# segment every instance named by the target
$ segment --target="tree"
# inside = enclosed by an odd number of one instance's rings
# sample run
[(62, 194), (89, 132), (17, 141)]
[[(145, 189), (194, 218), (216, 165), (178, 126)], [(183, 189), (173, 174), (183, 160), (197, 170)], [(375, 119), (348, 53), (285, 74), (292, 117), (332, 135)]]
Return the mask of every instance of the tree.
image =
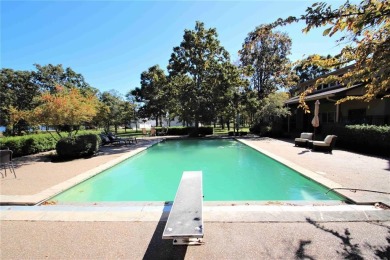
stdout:
[(279, 119), (286, 116), (290, 114), (288, 107), (286, 107), (284, 103), (290, 96), (285, 92), (276, 92), (270, 94), (266, 97), (259, 101), (259, 105), (255, 115), (256, 120), (256, 124), (252, 127), (252, 131), (256, 133), (263, 134), (267, 133), (272, 132), (272, 134), (277, 134), (282, 131)]
[(43, 66), (38, 64), (34, 64), (37, 70), (32, 72), (34, 83), (39, 86), (42, 91), (56, 91), (57, 84), (66, 88), (71, 88), (75, 87), (81, 90), (82, 94), (85, 94), (90, 92), (96, 94), (98, 91), (89, 85), (85, 80), (82, 74), (77, 73), (70, 68), (69, 67), (64, 69), (61, 64), (55, 65), (50, 64)]
[(284, 103), (289, 97), (287, 93), (285, 92), (275, 92), (277, 93), (272, 93), (262, 100), (261, 101), (260, 109), (257, 112), (256, 117), (260, 119), (262, 121), (268, 122), (272, 122), (276, 118), (284, 117), (290, 114), (289, 110), (288, 109), (284, 104)]
[(195, 123), (195, 131), (196, 133), (200, 122), (207, 122), (210, 117), (210, 98), (213, 86), (206, 83), (208, 78), (214, 76), (210, 74), (213, 70), (210, 68), (229, 60), (229, 54), (220, 44), (217, 38), (218, 36), (215, 28), (205, 29), (203, 22), (196, 22), (195, 30), (185, 30), (180, 46), (174, 47), (173, 52), (169, 61), (168, 70), (171, 77), (178, 75), (188, 75), (191, 79), (191, 85), (184, 85), (181, 89), (186, 97), (186, 107), (188, 119)]
[[(137, 102), (143, 102), (143, 113), (145, 117), (150, 117), (155, 118), (157, 127), (160, 118), (165, 115), (167, 107), (167, 96), (165, 95), (168, 91), (168, 84), (166, 76), (163, 70), (157, 65), (151, 67), (146, 71), (142, 72), (141, 77), (141, 88), (135, 88), (131, 93), (135, 98)], [(162, 123), (160, 119), (160, 124)]]
[[(33, 83), (33, 77), (31, 71), (15, 71), (11, 69), (5, 69), (1, 69), (0, 76), (0, 125), (8, 125), (10, 122), (10, 111), (11, 107), (17, 110), (28, 110), (34, 108), (37, 104), (34, 99), (34, 98), (40, 94), (39, 89), (37, 85)], [(27, 130), (27, 126), (23, 120), (14, 123), (12, 126), (13, 131), (19, 133), (23, 130)]]
[(77, 133), (81, 124), (91, 121), (97, 112), (98, 100), (95, 95), (87, 95), (89, 96), (82, 95), (78, 88), (67, 88), (57, 85), (53, 93), (47, 91), (41, 94), (41, 95), (38, 99), (39, 105), (31, 111), (11, 109), (11, 118), (13, 118), (13, 123), (22, 118), (26, 120), (31, 125), (45, 125), (54, 127), (58, 135), (62, 138), (61, 131), (67, 131), (69, 137)]
[(192, 96), (195, 94), (193, 93), (189, 95), (186, 94), (194, 90), (193, 86), (194, 86), (193, 80), (187, 75), (179, 74), (174, 76), (170, 76), (168, 81), (170, 86), (171, 92), (170, 91), (171, 98), (168, 106), (169, 108), (169, 117), (173, 118), (178, 115), (179, 121), (183, 122), (183, 126), (185, 125), (189, 125), (193, 123), (193, 116), (194, 112), (191, 106), (192, 104)]
[(101, 93), (100, 100), (104, 105), (100, 108), (98, 116), (99, 120), (104, 123), (103, 124), (105, 132), (110, 132), (110, 128), (113, 124), (116, 133), (119, 125), (126, 123), (128, 119), (127, 106), (124, 104), (126, 103), (120, 93), (114, 90), (110, 90), (112, 91), (108, 91)]
[(245, 40), (239, 53), (240, 55), (241, 66), (244, 67), (248, 66), (252, 68), (252, 78), (251, 76), (252, 87), (257, 93), (259, 101), (260, 100), (280, 88), (285, 88), (291, 86), (291, 65), (288, 56), (290, 54), (291, 46), (291, 40), (286, 33), (274, 32), (267, 26), (263, 25), (258, 27), (253, 31), (249, 33)]
[(390, 66), (390, 4), (388, 0), (365, 0), (357, 4), (352, 4), (348, 1), (336, 9), (325, 3), (315, 3), (306, 9), (306, 13), (298, 17), (289, 17), (285, 19), (279, 19), (269, 26), (275, 27), (301, 21), (306, 21), (306, 26), (302, 31), (306, 33), (315, 28), (327, 26), (323, 33), (324, 36), (334, 37), (339, 32), (344, 32), (344, 35), (337, 39), (337, 42), (345, 44), (339, 54), (332, 58), (327, 58), (323, 59), (320, 55), (313, 55), (309, 62), (324, 68), (332, 69), (338, 66), (345, 65), (354, 64), (350, 71), (339, 77), (333, 75), (317, 80), (315, 84), (301, 95), (300, 100), (301, 107), (308, 111), (309, 109), (304, 100), (306, 95), (315, 89), (320, 85), (338, 81), (349, 87), (359, 82), (365, 84), (365, 93), (361, 96), (348, 96), (338, 101), (337, 104), (350, 100), (356, 100), (369, 101), (376, 98), (390, 98)]
[[(296, 73), (299, 78), (299, 82), (304, 82), (308, 80), (311, 80), (318, 77), (330, 72), (330, 70), (326, 68), (320, 66), (314, 63), (311, 63), (311, 59), (314, 57), (310, 56), (305, 59), (297, 62), (297, 64), (294, 68), (295, 73)], [(329, 55), (326, 57), (321, 57), (321, 59), (329, 59), (333, 58)]]
[(214, 110), (212, 115), (219, 117), (222, 125), (226, 121), (229, 130), (229, 123), (231, 119), (234, 123), (234, 130), (238, 130), (239, 123), (238, 119), (243, 110), (243, 96), (249, 85), (249, 81), (244, 78), (242, 70), (240, 68), (229, 62), (225, 62), (215, 67), (214, 77), (210, 77), (208, 83), (214, 86), (212, 96), (212, 106)]

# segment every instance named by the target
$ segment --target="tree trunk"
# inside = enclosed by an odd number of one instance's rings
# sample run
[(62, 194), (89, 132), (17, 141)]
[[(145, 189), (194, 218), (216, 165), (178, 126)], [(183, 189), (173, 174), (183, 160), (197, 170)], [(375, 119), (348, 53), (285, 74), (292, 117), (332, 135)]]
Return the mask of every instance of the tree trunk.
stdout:
[(221, 117), (220, 121), (222, 130), (224, 130), (225, 129), (224, 120), (222, 116)]

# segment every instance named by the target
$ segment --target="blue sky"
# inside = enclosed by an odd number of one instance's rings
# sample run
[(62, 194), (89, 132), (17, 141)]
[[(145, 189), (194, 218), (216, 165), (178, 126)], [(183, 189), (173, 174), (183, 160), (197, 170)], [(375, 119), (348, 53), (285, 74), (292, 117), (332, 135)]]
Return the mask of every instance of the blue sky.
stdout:
[[(34, 70), (33, 64), (60, 64), (82, 74), (90, 85), (102, 91), (114, 89), (123, 94), (139, 86), (140, 74), (157, 63), (161, 68), (166, 69), (173, 47), (180, 45), (185, 29), (193, 29), (197, 20), (205, 23), (206, 28), (216, 27), (220, 42), (230, 54), (233, 61), (237, 60), (237, 53), (248, 33), (261, 24), (272, 22), (278, 18), (303, 14), (307, 6), (316, 1), (291, 0), (287, 1), (123, 1), (56, 1), (52, 0), (40, 1), (31, 1), (1, 0), (1, 68), (11, 68), (15, 70)], [(289, 58), (294, 61), (310, 54), (317, 53), (324, 55), (337, 53), (340, 48), (335, 44), (335, 38), (322, 37), (322, 29), (305, 34), (300, 33), (304, 24), (293, 24), (279, 29), (292, 37), (292, 54)], [(340, 6), (344, 1), (326, 1), (336, 7)]]

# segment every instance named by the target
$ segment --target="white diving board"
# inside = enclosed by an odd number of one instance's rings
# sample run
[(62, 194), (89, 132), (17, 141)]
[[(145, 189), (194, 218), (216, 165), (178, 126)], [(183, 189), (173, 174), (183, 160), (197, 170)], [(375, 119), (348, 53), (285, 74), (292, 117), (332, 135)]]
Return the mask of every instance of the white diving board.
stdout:
[(202, 171), (184, 171), (182, 177), (169, 215), (163, 234), (162, 239), (173, 239), (173, 245), (195, 245), (202, 244), (202, 239), (204, 234), (203, 229), (203, 215), (202, 210), (203, 204)]

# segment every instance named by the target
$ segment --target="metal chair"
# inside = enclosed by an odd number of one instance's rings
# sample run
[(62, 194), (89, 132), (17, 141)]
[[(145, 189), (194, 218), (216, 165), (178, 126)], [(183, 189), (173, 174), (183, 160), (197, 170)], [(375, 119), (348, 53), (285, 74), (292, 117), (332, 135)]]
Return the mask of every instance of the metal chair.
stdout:
[[(4, 168), (5, 173), (5, 177), (7, 176), (7, 166), (10, 170), (12, 174), (13, 173), (16, 179), (16, 174), (14, 168), (14, 166), (12, 160), (12, 150), (0, 150), (0, 167)], [(4, 178), (4, 177), (3, 173), (1, 173), (3, 178)]]

